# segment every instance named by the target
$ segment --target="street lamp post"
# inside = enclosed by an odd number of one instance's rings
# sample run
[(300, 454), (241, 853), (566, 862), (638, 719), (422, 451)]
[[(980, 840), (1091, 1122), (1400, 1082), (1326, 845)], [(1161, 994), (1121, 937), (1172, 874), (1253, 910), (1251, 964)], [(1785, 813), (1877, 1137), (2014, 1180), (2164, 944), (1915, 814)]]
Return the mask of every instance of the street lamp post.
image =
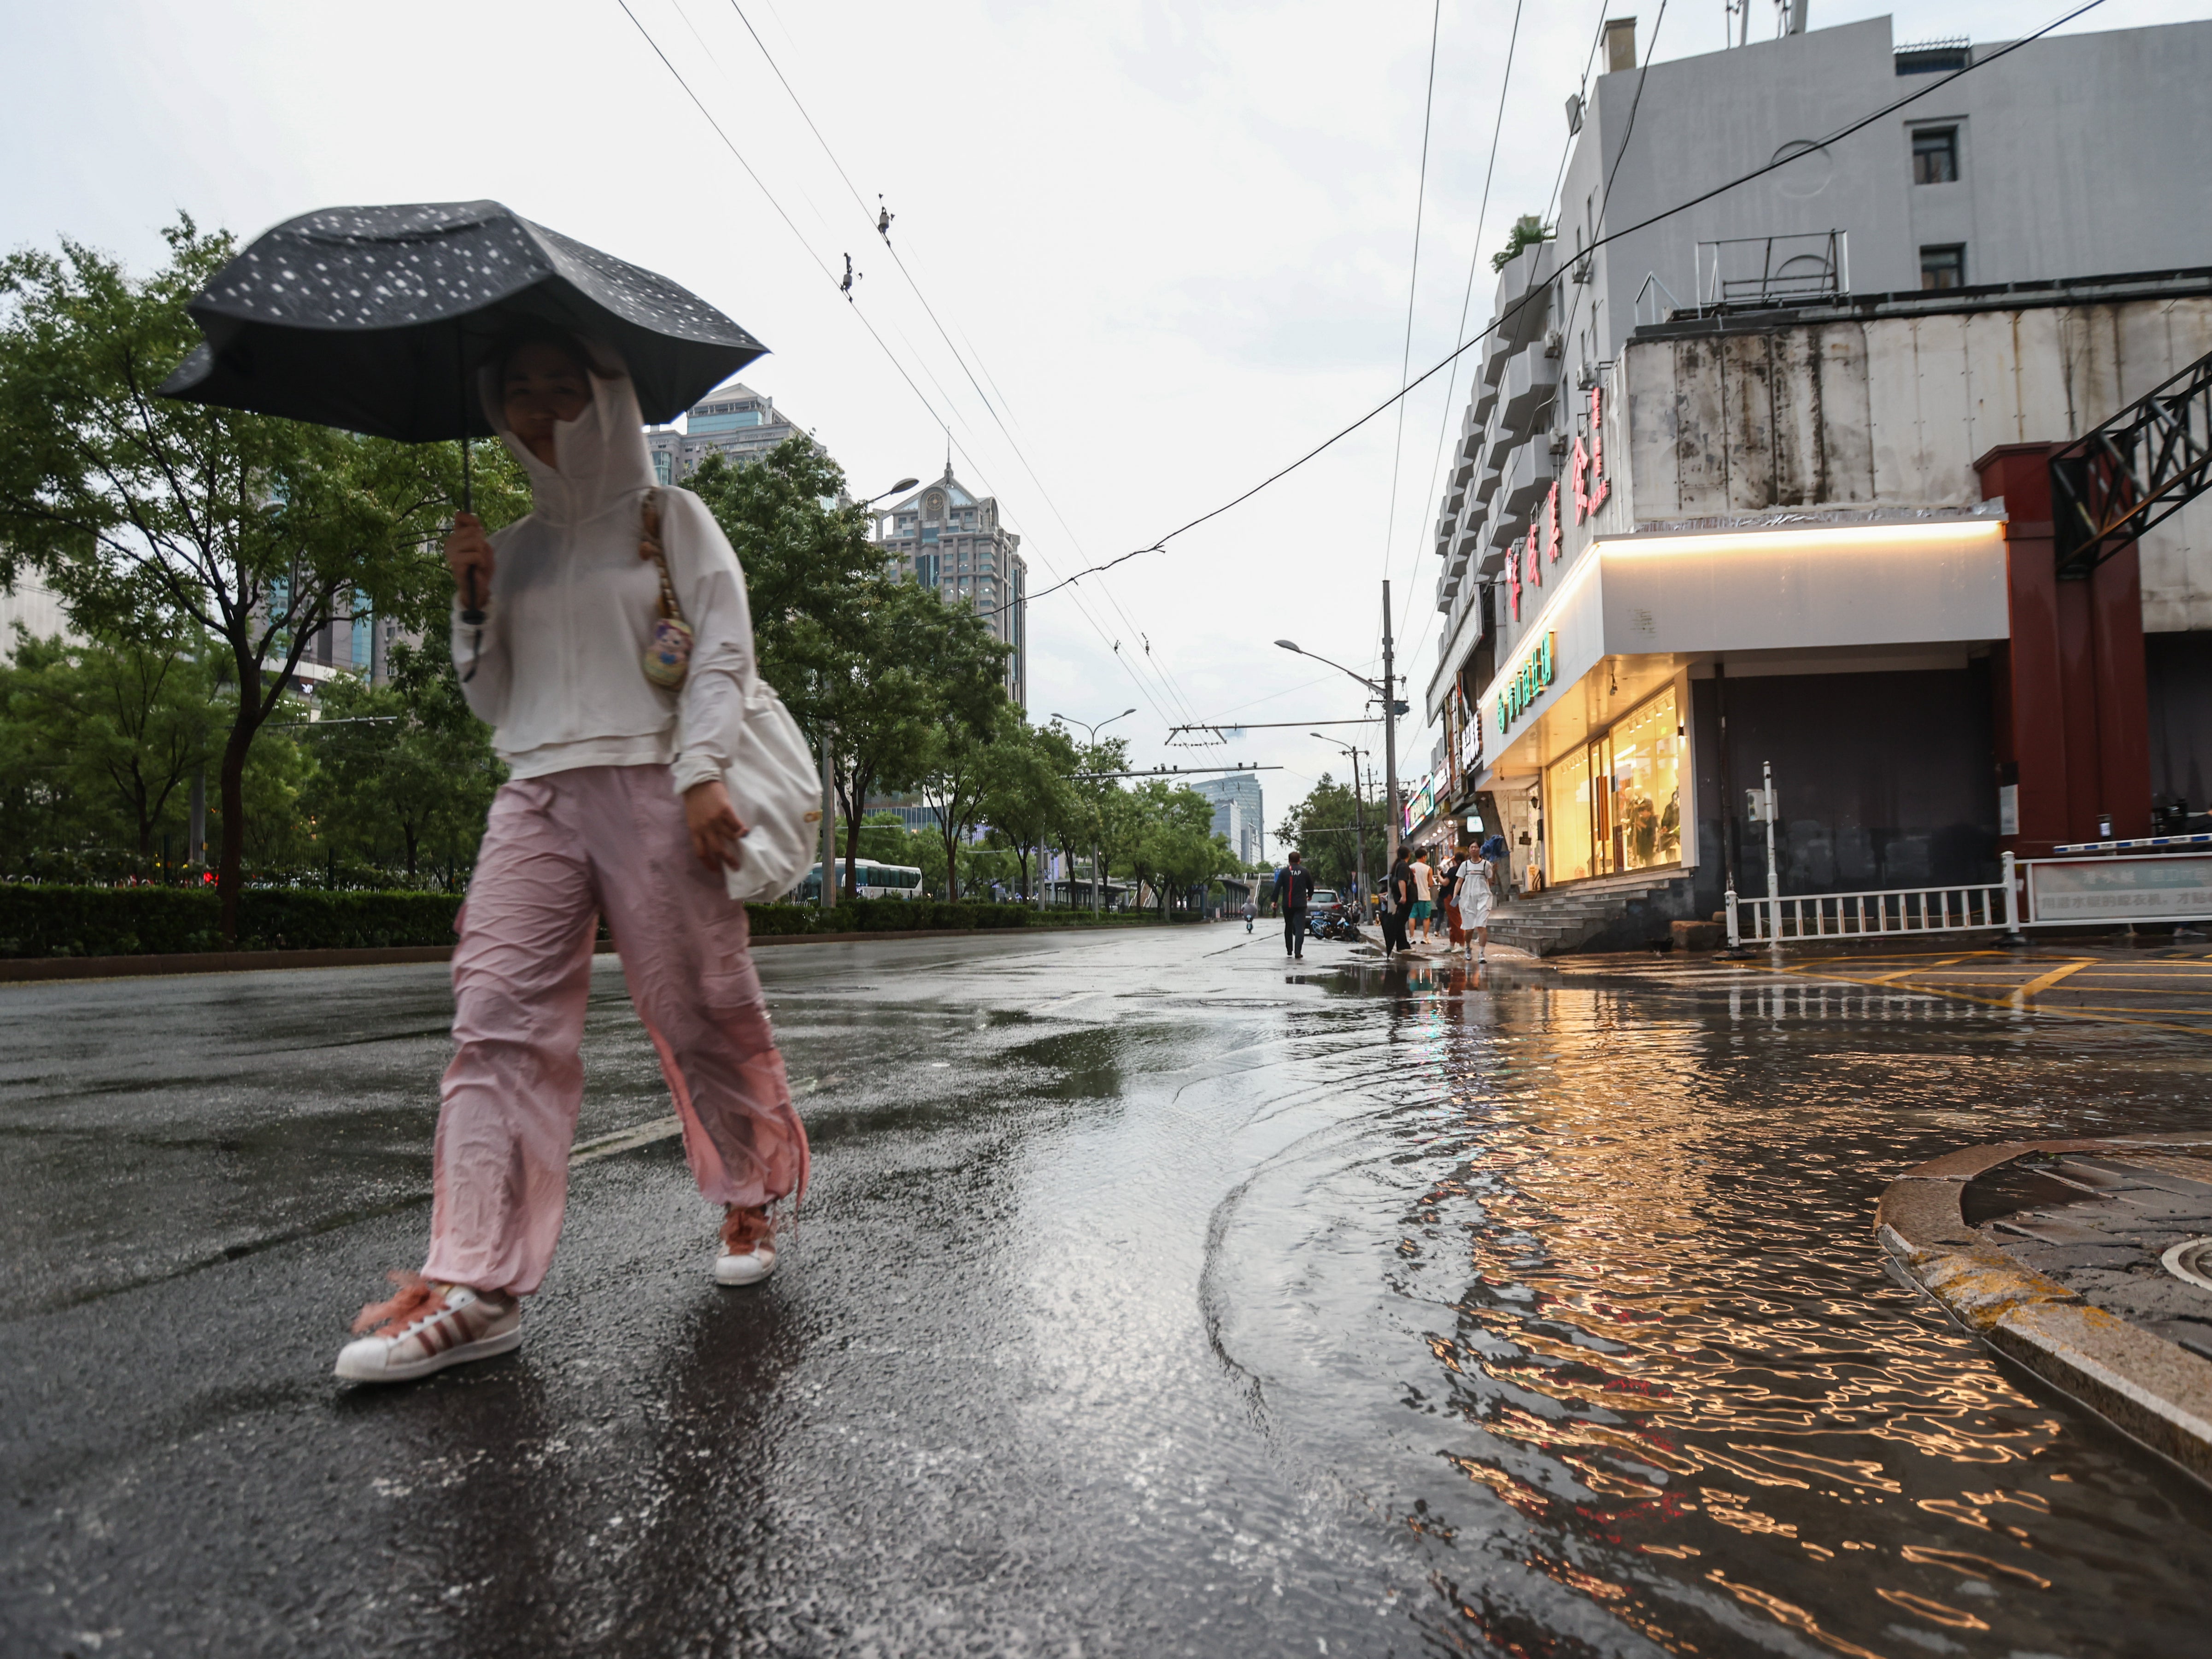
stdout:
[[(833, 742), (834, 728), (825, 724), (822, 734), (822, 772), (823, 791), (821, 872), (818, 896), (819, 908), (824, 911), (833, 909), (836, 902), (833, 879), (836, 817), (834, 781)], [(899, 481), (888, 489), (856, 503), (864, 508), (872, 506), (873, 501), (917, 487), (919, 478), (908, 477)], [(856, 803), (856, 811), (864, 811), (865, 803)]]
[(1395, 752), (1395, 723), (1401, 710), (1395, 694), (1394, 651), (1389, 580), (1382, 582), (1383, 625), (1383, 678), (1380, 684), (1335, 661), (1307, 650), (1286, 638), (1274, 641), (1281, 648), (1313, 659), (1346, 674), (1366, 687), (1383, 703), (1384, 717), (1386, 853), (1389, 863), (1395, 866), (1401, 836), (1401, 816)]
[(1364, 793), (1359, 773), (1358, 749), (1316, 732), (1310, 732), (1310, 736), (1346, 752), (1350, 756), (1353, 774), (1355, 807), (1355, 891), (1360, 913), (1364, 915), (1367, 890), (1364, 869)]
[[(1097, 731), (1138, 711), (1133, 707), (1094, 725), (1054, 712), (1050, 718), (1068, 721), (1070, 725), (1083, 726), (1089, 733), (1091, 745), (1096, 748)], [(1092, 882), (1094, 919), (1102, 914), (1102, 897), (1099, 874), (1100, 865), (1097, 821), (1094, 817)]]

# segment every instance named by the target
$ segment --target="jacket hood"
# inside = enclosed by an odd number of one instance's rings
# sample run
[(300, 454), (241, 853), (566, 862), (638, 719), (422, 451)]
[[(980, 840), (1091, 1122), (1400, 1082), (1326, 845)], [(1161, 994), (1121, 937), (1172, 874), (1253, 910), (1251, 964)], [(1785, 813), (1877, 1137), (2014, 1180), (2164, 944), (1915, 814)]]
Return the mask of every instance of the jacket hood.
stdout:
[(658, 483), (645, 441), (641, 411), (634, 386), (619, 357), (597, 342), (585, 341), (593, 391), (593, 400), (575, 422), (556, 423), (555, 441), (558, 467), (549, 467), (517, 439), (506, 422), (496, 365), (487, 365), (478, 372), (479, 397), (489, 423), (526, 472), (532, 485), (534, 515), (550, 523), (580, 524)]

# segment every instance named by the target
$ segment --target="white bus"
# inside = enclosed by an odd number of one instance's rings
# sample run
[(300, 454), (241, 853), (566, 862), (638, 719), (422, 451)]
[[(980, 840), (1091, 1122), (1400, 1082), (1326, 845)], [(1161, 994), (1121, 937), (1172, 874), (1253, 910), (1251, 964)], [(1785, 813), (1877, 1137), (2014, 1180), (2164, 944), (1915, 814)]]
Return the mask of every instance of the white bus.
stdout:
[[(918, 867), (892, 866), (864, 858), (854, 860), (856, 896), (862, 898), (897, 898), (912, 900), (922, 897), (922, 872)], [(801, 902), (819, 903), (821, 887), (821, 866), (818, 861), (806, 872), (797, 890)], [(842, 896), (845, 871), (844, 860), (839, 859), (832, 864), (832, 884)]]

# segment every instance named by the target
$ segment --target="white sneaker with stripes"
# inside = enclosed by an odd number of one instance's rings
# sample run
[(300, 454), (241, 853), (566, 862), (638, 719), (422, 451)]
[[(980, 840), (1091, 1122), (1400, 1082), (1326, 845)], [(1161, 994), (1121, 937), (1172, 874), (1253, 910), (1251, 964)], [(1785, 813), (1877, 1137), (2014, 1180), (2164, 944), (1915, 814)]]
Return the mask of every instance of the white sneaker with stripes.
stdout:
[(341, 1349), (334, 1372), (340, 1379), (379, 1383), (413, 1380), (453, 1364), (510, 1352), (520, 1344), (520, 1305), (515, 1300), (484, 1294), (465, 1286), (428, 1284), (414, 1274), (391, 1274), (400, 1292), (388, 1301), (367, 1306), (354, 1323), (356, 1332), (368, 1332)]
[(766, 1207), (727, 1209), (721, 1231), (721, 1246), (714, 1264), (716, 1283), (726, 1286), (743, 1286), (763, 1281), (774, 1269), (776, 1257), (774, 1220)]

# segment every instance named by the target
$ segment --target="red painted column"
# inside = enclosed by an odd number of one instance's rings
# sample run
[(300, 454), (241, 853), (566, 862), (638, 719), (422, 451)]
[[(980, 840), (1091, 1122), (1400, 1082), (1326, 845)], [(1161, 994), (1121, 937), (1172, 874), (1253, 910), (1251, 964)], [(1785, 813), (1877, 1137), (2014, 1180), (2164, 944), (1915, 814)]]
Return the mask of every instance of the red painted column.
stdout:
[(2148, 750), (2147, 671), (2140, 585), (2139, 545), (2133, 542), (2099, 567), (2088, 582), (2071, 585), (2087, 587), (2094, 664), (2099, 742), (2099, 810), (2110, 816), (2113, 836), (2128, 839), (2151, 834), (2152, 784)]
[(1997, 734), (1999, 756), (2016, 763), (2019, 833), (2000, 843), (2022, 857), (2046, 854), (2053, 845), (2069, 839), (2069, 738), (2060, 596), (2056, 575), (2048, 463), (2054, 444), (1999, 446), (1975, 462), (1984, 500), (2002, 496), (2007, 507), (2008, 647), (1994, 667), (2006, 678), (1996, 713), (2009, 727)]

